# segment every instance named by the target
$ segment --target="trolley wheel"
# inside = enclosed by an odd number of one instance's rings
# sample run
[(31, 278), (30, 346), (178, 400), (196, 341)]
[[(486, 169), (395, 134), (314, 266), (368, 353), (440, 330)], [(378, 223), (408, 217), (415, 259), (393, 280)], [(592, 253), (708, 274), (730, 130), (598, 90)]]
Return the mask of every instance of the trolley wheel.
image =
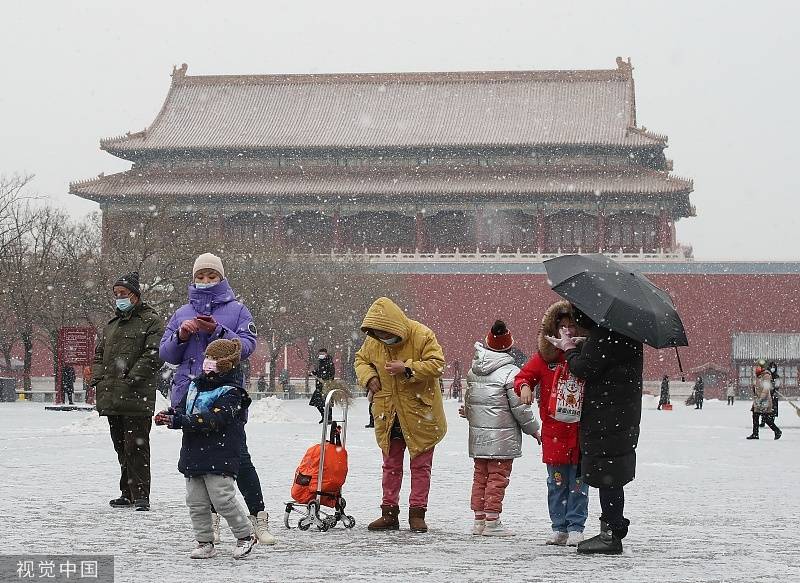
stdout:
[(318, 528), (320, 531), (325, 532), (329, 530), (329, 525), (327, 521), (323, 520), (319, 525)]
[(314, 521), (312, 517), (308, 516), (305, 516), (298, 521), (298, 528), (302, 531), (306, 531), (310, 528)]
[(352, 529), (355, 525), (355, 520), (352, 516), (346, 515), (342, 517), (342, 523), (344, 527), (348, 529)]

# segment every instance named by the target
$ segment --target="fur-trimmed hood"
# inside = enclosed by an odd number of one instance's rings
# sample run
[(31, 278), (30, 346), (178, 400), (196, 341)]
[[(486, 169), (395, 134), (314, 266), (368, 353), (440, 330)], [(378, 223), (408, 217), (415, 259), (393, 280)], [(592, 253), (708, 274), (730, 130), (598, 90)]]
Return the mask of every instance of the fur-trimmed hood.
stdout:
[(570, 302), (562, 300), (551, 305), (546, 311), (543, 317), (539, 332), (537, 341), (538, 345), (538, 351), (541, 356), (548, 364), (560, 360), (561, 351), (546, 340), (545, 336), (556, 336), (557, 330), (557, 321), (560, 315), (567, 313), (572, 317), (572, 308)]

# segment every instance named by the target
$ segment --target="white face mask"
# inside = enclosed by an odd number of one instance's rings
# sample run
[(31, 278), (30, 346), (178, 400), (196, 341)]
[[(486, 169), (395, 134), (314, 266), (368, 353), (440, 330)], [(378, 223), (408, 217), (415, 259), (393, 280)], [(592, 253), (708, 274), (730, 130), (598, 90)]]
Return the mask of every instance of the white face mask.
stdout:
[(396, 337), (389, 338), (387, 339), (379, 338), (380, 341), (388, 345), (393, 345), (397, 343), (401, 340), (400, 338), (395, 336)]
[(319, 360), (323, 360), (328, 356), (325, 354), (319, 354), (318, 357)]

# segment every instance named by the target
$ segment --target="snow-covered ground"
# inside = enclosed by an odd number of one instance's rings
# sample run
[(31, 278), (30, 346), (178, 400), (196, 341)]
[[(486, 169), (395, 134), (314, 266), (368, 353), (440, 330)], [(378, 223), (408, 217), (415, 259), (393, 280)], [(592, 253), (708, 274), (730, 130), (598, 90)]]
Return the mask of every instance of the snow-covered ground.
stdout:
[[(381, 458), (371, 431), (362, 427), (367, 420), (366, 401), (360, 398), (351, 409), (348, 443), (351, 470), (344, 494), (358, 525), (351, 531), (307, 532), (283, 529), (282, 516), (295, 468), (307, 447), (319, 440), (318, 414), (302, 401), (256, 402), (247, 435), (251, 453), (259, 471), (278, 546), (257, 548), (249, 559), (235, 563), (228, 553), (234, 541), (229, 531), (223, 532), (222, 554), (211, 561), (192, 561), (187, 557), (194, 541), (184, 500), (184, 482), (176, 468), (180, 433), (154, 426), (152, 434), (153, 511), (146, 513), (110, 509), (108, 499), (117, 496), (118, 467), (105, 422), (93, 413), (45, 411), (41, 403), (0, 404), (0, 519), (4, 553), (114, 553), (117, 581), (313, 581), (331, 579), (367, 581), (480, 581), (781, 582), (800, 581), (800, 418), (783, 402), (778, 423), (785, 431), (782, 440), (775, 442), (768, 427), (759, 441), (745, 441), (750, 431), (749, 403), (739, 401), (732, 408), (719, 401), (707, 401), (702, 412), (678, 404), (672, 412), (656, 412), (654, 399), (646, 396), (636, 480), (626, 490), (626, 515), (633, 521), (624, 556), (588, 558), (576, 555), (574, 549), (548, 547), (542, 543), (549, 531), (544, 470), (535, 441), (526, 442), (525, 456), (516, 462), (502, 518), (519, 535), (506, 540), (472, 536), (469, 503), (472, 464), (466, 453), (466, 421), (457, 418), (458, 402), (445, 402), (450, 428), (445, 441), (437, 448), (427, 520), (431, 531), (423, 535), (407, 531), (407, 482), (403, 490), (402, 531), (370, 534), (365, 525), (379, 514)], [(599, 509), (596, 491), (592, 491), (587, 534), (597, 532)]]

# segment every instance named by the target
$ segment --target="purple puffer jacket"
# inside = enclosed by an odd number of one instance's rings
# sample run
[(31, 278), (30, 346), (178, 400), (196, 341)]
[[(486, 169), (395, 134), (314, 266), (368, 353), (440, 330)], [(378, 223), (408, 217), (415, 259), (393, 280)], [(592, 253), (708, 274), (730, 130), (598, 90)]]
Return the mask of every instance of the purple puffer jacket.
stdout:
[[(206, 289), (196, 289), (193, 283), (188, 286), (189, 303), (179, 308), (170, 319), (160, 343), (159, 355), (162, 360), (175, 365), (179, 365), (174, 377), (171, 394), (171, 405), (176, 408), (187, 392), (191, 380), (201, 373), (205, 350), (209, 343), (220, 338), (229, 339), (240, 339), (242, 346), (242, 360), (248, 358), (256, 349), (257, 331), (252, 316), (246, 306), (235, 300), (235, 295), (226, 278), (216, 285)], [(215, 331), (210, 334), (199, 332), (192, 335), (186, 342), (181, 342), (178, 336), (178, 329), (185, 320), (192, 319), (201, 314), (213, 316), (218, 325)]]

